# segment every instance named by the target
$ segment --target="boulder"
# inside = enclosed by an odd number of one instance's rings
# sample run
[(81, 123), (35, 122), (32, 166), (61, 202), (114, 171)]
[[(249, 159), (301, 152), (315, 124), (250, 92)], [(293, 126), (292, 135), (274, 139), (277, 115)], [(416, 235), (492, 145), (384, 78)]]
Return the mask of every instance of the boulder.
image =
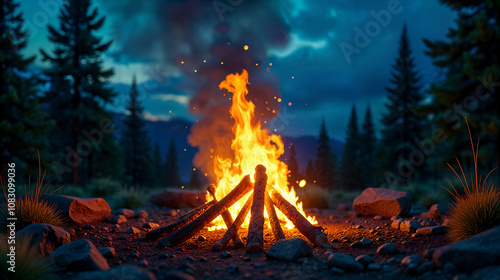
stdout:
[(374, 216), (382, 216), (386, 218), (390, 218), (398, 215), (403, 216), (408, 214), (411, 209), (411, 197), (409, 193), (381, 188), (367, 188), (353, 201), (353, 209), (361, 215)]
[(80, 239), (62, 246), (53, 251), (49, 256), (60, 269), (75, 272), (99, 270), (108, 270), (109, 266), (106, 260), (92, 242), (86, 239)]
[(30, 242), (30, 246), (35, 246), (38, 250), (41, 255), (46, 256), (48, 255), (57, 248), (70, 242), (70, 234), (63, 229), (49, 224), (32, 224), (19, 231), (16, 236), (21, 239), (31, 237)]
[(470, 278), (470, 279), (477, 280), (485, 280), (498, 279), (500, 275), (500, 266), (489, 266), (491, 267), (487, 267), (479, 269), (473, 272)]
[(162, 207), (177, 208), (194, 208), (204, 204), (206, 201), (206, 191), (183, 190), (179, 189), (168, 189), (160, 193), (154, 194), (150, 197), (150, 201), (158, 206)]
[(155, 275), (147, 270), (134, 266), (128, 265), (123, 266), (115, 267), (113, 269), (105, 271), (99, 271), (85, 272), (78, 274), (75, 278), (78, 280), (104, 280), (123, 279), (146, 280), (156, 280)]
[(468, 273), (476, 269), (488, 266), (500, 265), (500, 225), (494, 228), (471, 237), (458, 242), (452, 243), (436, 249), (432, 255), (432, 259), (438, 268), (443, 268), (448, 263), (452, 263), (459, 271)]
[(41, 195), (40, 197), (49, 203), (54, 205), (57, 210), (59, 210), (68, 221), (78, 225), (83, 225), (101, 222), (107, 220), (111, 215), (111, 209), (108, 203), (103, 198), (83, 198), (61, 195)]
[(290, 239), (286, 239), (280, 240), (273, 245), (268, 250), (266, 254), (271, 257), (280, 260), (289, 262), (293, 262), (303, 257), (309, 257), (313, 255), (312, 247), (304, 240), (300, 238), (292, 238)]

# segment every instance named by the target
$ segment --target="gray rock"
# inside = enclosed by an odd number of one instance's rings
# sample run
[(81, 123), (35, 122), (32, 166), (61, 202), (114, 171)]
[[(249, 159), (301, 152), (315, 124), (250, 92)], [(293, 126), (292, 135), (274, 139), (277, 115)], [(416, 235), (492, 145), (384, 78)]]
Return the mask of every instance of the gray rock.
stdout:
[(367, 270), (373, 271), (377, 271), (381, 270), (381, 266), (377, 263), (372, 263), (367, 266)]
[(433, 205), (432, 205), (429, 211), (421, 214), (420, 216), (426, 219), (437, 221), (439, 221), (443, 220), (447, 217), (448, 207), (445, 206), (440, 204), (435, 204)]
[(370, 264), (375, 263), (375, 261), (373, 257), (366, 255), (361, 255), (357, 257), (356, 256), (356, 261), (357, 261), (362, 264), (362, 265), (366, 267)]
[(416, 232), (426, 236), (432, 236), (443, 235), (447, 232), (446, 231), (448, 228), (444, 226), (431, 226), (429, 227), (423, 227), (416, 230)]
[(448, 262), (448, 263), (445, 264), (443, 268), (443, 271), (446, 273), (453, 275), (457, 274), (458, 270), (457, 269), (453, 263)]
[(414, 232), (418, 229), (422, 227), (419, 222), (418, 222), (414, 220), (404, 220), (400, 225), (400, 230), (406, 232)]
[(30, 242), (30, 246), (33, 246), (37, 248), (39, 253), (43, 256), (47, 256), (48, 255), (57, 248), (70, 242), (70, 233), (61, 228), (48, 224), (32, 224), (17, 232), (17, 238), (22, 239), (31, 237)]
[(399, 248), (393, 243), (386, 243), (378, 248), (377, 250), (377, 254), (380, 255), (389, 255), (398, 254), (399, 252)]
[(237, 265), (231, 265), (227, 268), (227, 272), (230, 274), (237, 274), (235, 273), (239, 272), (239, 266)]
[(417, 269), (417, 273), (419, 274), (423, 274), (427, 272), (432, 271), (435, 267), (434, 263), (430, 261), (426, 261), (420, 265)]
[(266, 254), (271, 257), (277, 259), (284, 261), (294, 262), (303, 257), (308, 257), (314, 255), (311, 246), (304, 240), (300, 238), (292, 238), (288, 239), (280, 240), (273, 245), (269, 248)]
[(479, 269), (473, 272), (470, 278), (470, 279), (477, 280), (485, 280), (500, 279), (500, 266), (489, 266), (491, 267), (487, 267)]
[(230, 258), (231, 257), (231, 253), (230, 253), (226, 251), (224, 252), (222, 252), (220, 256), (222, 258)]
[(353, 209), (362, 215), (375, 216), (379, 215), (388, 218), (399, 215), (407, 215), (411, 209), (411, 197), (409, 193), (380, 188), (367, 188), (353, 201)]
[(371, 246), (373, 243), (372, 239), (364, 238), (360, 241), (358, 241), (351, 244), (350, 247), (357, 248), (362, 248)]
[[(135, 266), (126, 265), (124, 266), (114, 267), (113, 269), (104, 271), (100, 271), (86, 272), (78, 274), (74, 279), (81, 280), (106, 280), (123, 279), (146, 280), (155, 280), (157, 279), (154, 274), (148, 271)], [(173, 279), (172, 277), (168, 279)]]
[(429, 220), (421, 219), (423, 220), (419, 220), (420, 225), (423, 227), (430, 227), (438, 225), (434, 222)]
[(82, 271), (101, 270), (108, 270), (109, 266), (106, 260), (99, 252), (92, 242), (86, 239), (81, 239), (74, 241), (60, 247), (55, 250), (49, 255), (57, 266), (66, 271), (78, 272)]
[(494, 228), (458, 242), (453, 243), (436, 249), (432, 257), (434, 262), (438, 268), (443, 268), (446, 263), (452, 263), (461, 272), (470, 272), (479, 268), (495, 265), (500, 265), (500, 225)]
[(382, 267), (382, 271), (385, 272), (390, 272), (394, 271), (394, 268), (390, 265), (383, 265)]
[(115, 215), (123, 215), (128, 219), (134, 218), (135, 217), (135, 213), (134, 211), (130, 209), (122, 208), (123, 209), (119, 209), (114, 212)]
[(112, 223), (118, 224), (125, 223), (128, 221), (126, 217), (127, 216), (121, 215), (116, 215), (114, 216), (110, 219), (111, 224)]
[(144, 219), (148, 218), (148, 214), (145, 210), (139, 209), (141, 210), (134, 211), (136, 219), (137, 218), (142, 218)]
[(340, 275), (345, 274), (345, 271), (339, 268), (335, 267), (331, 267), (330, 269), (330, 273), (334, 275)]
[(330, 255), (325, 264), (329, 267), (333, 267), (331, 266), (337, 267), (343, 270), (350, 271), (363, 271), (363, 265), (357, 261), (356, 260), (353, 256), (345, 254), (339, 253), (335, 253), (331, 255)]
[(266, 266), (262, 263), (255, 263), (253, 264), (254, 268), (260, 269), (265, 267)]
[(423, 263), (424, 259), (419, 255), (412, 255), (404, 258), (402, 260), (400, 264), (405, 267), (413, 266), (417, 267)]
[(116, 256), (116, 251), (114, 247), (101, 247), (103, 248), (98, 248), (98, 249), (102, 256), (104, 256), (106, 258), (115, 258)]

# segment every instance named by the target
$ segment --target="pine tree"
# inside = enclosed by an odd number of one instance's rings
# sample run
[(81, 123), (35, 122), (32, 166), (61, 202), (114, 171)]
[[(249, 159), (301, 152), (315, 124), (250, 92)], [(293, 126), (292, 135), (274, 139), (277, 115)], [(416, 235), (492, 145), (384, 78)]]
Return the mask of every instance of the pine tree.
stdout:
[(363, 180), (363, 188), (374, 187), (374, 175), (373, 171), (374, 165), (375, 160), (374, 155), (377, 145), (377, 140), (375, 134), (375, 130), (374, 125), (372, 120), (372, 116), (370, 107), (368, 106), (365, 113), (365, 117), (360, 135), (360, 141), (359, 146), (361, 153), (360, 159), (361, 159), (360, 167)]
[(158, 142), (156, 142), (153, 154), (153, 158), (154, 168), (155, 174), (154, 172), (155, 183), (154, 185), (158, 187), (161, 183), (161, 179), (163, 175), (163, 167), (161, 151)]
[(350, 190), (355, 190), (363, 187), (363, 183), (360, 165), (361, 157), (360, 140), (360, 136), (357, 118), (356, 110), (353, 105), (346, 130), (345, 144), (342, 155), (340, 170), (340, 184), (343, 189)]
[(316, 175), (313, 161), (310, 158), (306, 167), (306, 181), (310, 183), (316, 183)]
[[(82, 132), (84, 128), (99, 128), (99, 123), (103, 118), (98, 119), (94, 116), (107, 116), (104, 118), (112, 118), (104, 109), (116, 94), (105, 84), (113, 74), (113, 69), (103, 69), (102, 53), (108, 49), (111, 42), (102, 43), (102, 39), (94, 34), (103, 26), (105, 17), (99, 17), (98, 8), (91, 9), (91, 0), (67, 0), (60, 11), (59, 19), (60, 23), (59, 30), (49, 25), (49, 39), (55, 46), (52, 55), (42, 50), (43, 59), (50, 62), (53, 68), (45, 73), (50, 77), (51, 85), (50, 94), (64, 101), (67, 108), (64, 112), (53, 112), (59, 116), (56, 120), (69, 119), (70, 134), (64, 138), (69, 140), (70, 151), (73, 160), (72, 169), (72, 183), (77, 186), (79, 178), (78, 171), (81, 160), (77, 145), (83, 138)], [(90, 155), (85, 157), (88, 166), (92, 166), (92, 151)], [(61, 121), (57, 126), (66, 125), (66, 121)], [(104, 137), (109, 137), (110, 133), (104, 133)], [(100, 149), (94, 146), (95, 150)]]
[(327, 133), (325, 121), (322, 120), (319, 136), (316, 157), (315, 166), (315, 176), (317, 184), (322, 187), (328, 189), (332, 188), (336, 185), (335, 176), (335, 164), (333, 160), (333, 153), (330, 147), (329, 141), (330, 141)]
[(428, 48), (427, 54), (434, 59), (434, 65), (442, 69), (445, 74), (444, 79), (431, 85), (432, 102), (421, 108), (421, 112), (432, 118), (432, 122), (440, 129), (446, 137), (446, 145), (438, 145), (436, 149), (441, 150), (440, 161), (442, 166), (447, 162), (452, 162), (457, 155), (463, 163), (468, 163), (464, 168), (471, 167), (473, 161), (470, 155), (470, 142), (465, 125), (466, 116), (474, 132), (480, 135), (473, 135), (474, 139), (479, 136), (481, 140), (480, 154), (484, 157), (479, 161), (491, 169), (491, 164), (500, 166), (500, 98), (498, 94), (500, 75), (500, 31), (498, 27), (498, 13), (500, 6), (499, 1), (482, 1), (443, 0), (439, 1), (458, 13), (455, 27), (449, 29), (446, 41), (437, 41), (423, 40)]
[(288, 169), (290, 173), (288, 175), (288, 182), (290, 187), (294, 187), (294, 188), (298, 186), (299, 182), (302, 178), (299, 167), (298, 162), (296, 157), (296, 153), (295, 146), (292, 144), (290, 148), (290, 154), (288, 160)]
[(382, 117), (382, 138), (383, 144), (391, 148), (392, 152), (386, 155), (390, 164), (387, 168), (385, 176), (389, 185), (393, 185), (394, 181), (389, 179), (392, 175), (400, 177), (401, 182), (406, 182), (411, 174), (399, 174), (400, 167), (404, 164), (403, 160), (408, 161), (410, 152), (418, 148), (415, 142), (422, 139), (423, 123), (423, 117), (414, 112), (413, 107), (421, 103), (423, 96), (420, 91), (421, 87), (419, 84), (420, 78), (417, 73), (408, 38), (406, 25), (405, 25), (400, 39), (398, 55), (391, 74), (392, 78), (390, 80), (391, 86), (387, 87), (388, 95), (387, 97), (389, 101), (386, 105), (387, 111)]
[(28, 169), (38, 169), (38, 158), (37, 151), (41, 152), (40, 157), (44, 163), (53, 159), (46, 151), (49, 146), (47, 134), (54, 125), (53, 121), (49, 119), (47, 112), (39, 100), (37, 82), (27, 71), (29, 66), (36, 57), (24, 58), (21, 51), (26, 47), (28, 36), (23, 26), (24, 20), (22, 12), (18, 11), (19, 4), (12, 0), (0, 0), (0, 66), (1, 70), (0, 79), (0, 171), (1, 174), (9, 161), (19, 164), (24, 163)]
[(200, 178), (200, 177), (199, 173), (197, 169), (193, 168), (193, 173), (192, 171), (191, 177), (189, 183), (189, 187), (192, 189), (201, 189), (203, 184)]
[(169, 148), (166, 156), (165, 169), (165, 182), (166, 186), (178, 186), (182, 184), (179, 173), (178, 158), (175, 141), (172, 137), (169, 144)]
[(134, 76), (132, 83), (128, 102), (126, 107), (127, 113), (127, 117), (124, 121), (125, 129), (124, 128), (122, 143), (125, 148), (126, 162), (126, 173), (131, 177), (131, 185), (134, 187), (145, 184), (148, 176), (151, 171), (149, 167), (150, 161), (149, 157), (150, 147), (147, 130), (145, 128), (146, 122), (143, 118), (143, 111), (144, 109), (139, 99), (135, 77)]

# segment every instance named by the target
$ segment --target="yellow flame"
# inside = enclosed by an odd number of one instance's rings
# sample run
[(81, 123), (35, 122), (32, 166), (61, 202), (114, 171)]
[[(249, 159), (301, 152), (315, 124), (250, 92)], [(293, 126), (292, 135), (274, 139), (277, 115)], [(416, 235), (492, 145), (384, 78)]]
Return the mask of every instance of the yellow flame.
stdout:
[[(245, 175), (250, 174), (253, 181), (255, 167), (259, 164), (263, 164), (267, 168), (268, 185), (280, 192), (282, 196), (298, 209), (301, 214), (306, 216), (293, 189), (287, 186), (287, 174), (289, 173), (287, 165), (278, 159), (284, 152), (284, 145), (280, 135), (270, 134), (266, 129), (262, 129), (260, 122), (254, 122), (254, 114), (255, 106), (253, 102), (246, 100), (248, 79), (248, 72), (243, 68), (242, 74), (229, 74), (224, 81), (219, 84), (220, 90), (225, 89), (233, 95), (230, 113), (235, 122), (232, 128), (234, 135), (231, 146), (234, 155), (234, 159), (226, 158), (221, 155), (214, 156), (214, 171), (217, 181), (216, 198), (220, 200), (230, 192), (241, 180)], [(248, 194), (228, 209), (234, 219), (250, 194)], [(285, 228), (294, 228), (293, 224), (278, 210), (278, 218), (286, 223)], [(215, 222), (215, 226), (209, 229), (213, 230), (225, 227), (223, 220), (219, 217)], [(314, 217), (306, 217), (312, 224), (318, 224)], [(248, 226), (249, 214), (243, 226)], [(207, 194), (207, 200), (212, 199)]]

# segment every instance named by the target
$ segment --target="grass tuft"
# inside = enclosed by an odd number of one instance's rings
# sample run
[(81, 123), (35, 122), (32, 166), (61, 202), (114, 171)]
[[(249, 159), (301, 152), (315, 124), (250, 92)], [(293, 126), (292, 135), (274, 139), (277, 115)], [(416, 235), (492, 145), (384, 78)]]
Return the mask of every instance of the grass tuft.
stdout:
[(478, 173), (478, 159), (479, 139), (475, 149), (468, 122), (467, 126), (471, 142), (472, 151), (474, 162), (474, 174), (471, 173), (469, 181), (467, 178), (458, 158), (456, 158), (461, 175), (449, 164), (448, 164), (459, 180), (463, 190), (458, 189), (448, 180), (452, 190), (445, 188), (454, 197), (454, 203), (449, 210), (450, 221), (449, 225), (450, 229), (447, 235), (450, 240), (456, 242), (477, 234), (500, 225), (500, 189), (498, 185), (491, 184), (487, 184), (487, 179), (494, 170), (490, 171), (484, 179)]
[(16, 247), (15, 254), (15, 273), (8, 270), (10, 266), (8, 262), (10, 257), (6, 255), (10, 253), (10, 245), (8, 245), (7, 238), (0, 238), (0, 271), (3, 276), (2, 279), (17, 280), (45, 280), (54, 279), (55, 277), (56, 268), (50, 258), (45, 258), (40, 255), (36, 247), (30, 245), (31, 237), (27, 237), (17, 240), (15, 247)]
[(141, 208), (143, 205), (147, 196), (142, 192), (134, 188), (120, 188), (117, 193), (113, 195), (112, 200), (111, 198), (110, 203), (113, 209), (128, 208), (130, 209)]
[[(48, 193), (51, 187), (50, 181), (44, 184), (45, 172), (41, 175), (41, 169), (40, 158), (39, 160), (39, 171), (36, 182), (35, 189), (31, 188), (31, 177), (29, 177), (28, 184), (24, 186), (24, 195), (17, 196), (15, 199), (15, 207), (14, 214), (17, 219), (16, 224), (16, 230), (20, 230), (31, 224), (40, 223), (45, 223), (60, 227), (65, 227), (67, 222), (61, 213), (56, 209), (54, 205), (48, 203), (40, 196), (43, 194), (52, 194), (53, 192)], [(0, 232), (7, 232), (7, 218), (13, 216), (8, 212), (7, 204), (3, 204), (0, 208)], [(8, 197), (6, 189), (5, 179), (0, 176), (0, 180), (6, 201), (8, 200)]]

